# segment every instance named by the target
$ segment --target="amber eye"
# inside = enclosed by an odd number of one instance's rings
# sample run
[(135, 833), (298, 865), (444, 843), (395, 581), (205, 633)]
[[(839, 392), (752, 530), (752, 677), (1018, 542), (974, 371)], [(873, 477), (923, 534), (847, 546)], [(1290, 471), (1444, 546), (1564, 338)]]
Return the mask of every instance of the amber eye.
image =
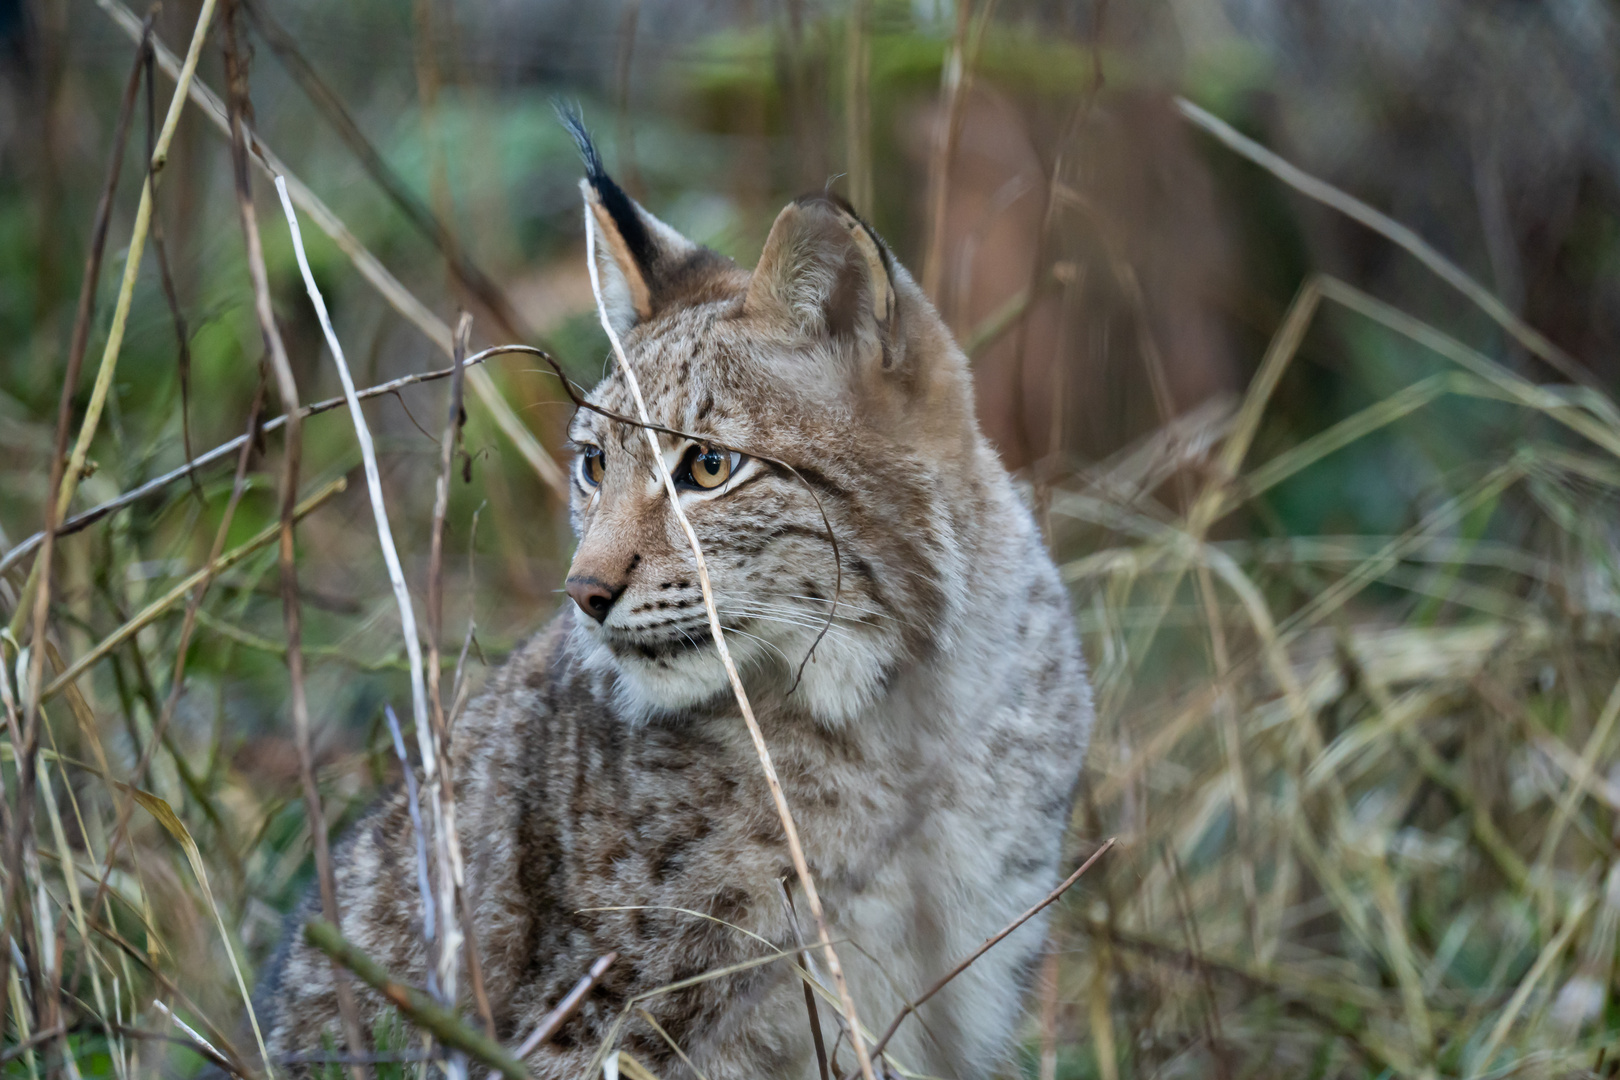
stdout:
[(701, 489), (714, 489), (725, 483), (731, 476), (733, 469), (733, 454), (723, 449), (710, 447), (695, 447), (689, 457), (686, 471), (692, 483)]
[(599, 447), (589, 446), (581, 450), (579, 471), (582, 482), (587, 488), (594, 488), (600, 485), (605, 469), (605, 464), (603, 452)]

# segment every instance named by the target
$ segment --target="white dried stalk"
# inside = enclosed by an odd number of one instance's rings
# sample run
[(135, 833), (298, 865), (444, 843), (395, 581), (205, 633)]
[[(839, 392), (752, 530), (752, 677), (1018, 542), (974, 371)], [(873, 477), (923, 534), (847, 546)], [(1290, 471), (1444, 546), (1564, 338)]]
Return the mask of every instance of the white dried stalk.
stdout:
[(154, 998), (153, 1007), (170, 1020), (189, 1038), (195, 1043), (213, 1055), (217, 1060), (228, 1060), (226, 1056), (210, 1043), (207, 1039), (188, 1024), (176, 1013), (162, 1001)]
[(357, 396), (351, 373), (308, 262), (296, 214), (284, 176), (276, 175), (275, 184), (289, 226), (298, 265), (338, 371), (359, 444), (380, 545), (400, 615), (410, 670), (413, 713), (426, 780), (433, 795), (433, 833), (438, 858), (440, 931), (438, 967), (439, 991), (447, 1003), (455, 1000), (455, 979), (463, 939), (456, 918), (455, 892), (463, 877), (455, 823), (453, 791), (443, 781), (438, 765), (441, 748), (429, 722), (422, 654), (414, 609), (392, 534), (382, 492), (374, 443)]
[(638, 381), (609, 318), (601, 290), (597, 264), (595, 222), (588, 206), (585, 212), (587, 244), (587, 264), (600, 321), (634, 398), (638, 417), (671, 506), (692, 551), (712, 637), (755, 748), (784, 831), (797, 876), (817, 924), (821, 949), (838, 994), (850, 1037), (864, 1080), (876, 1080), (854, 1003), (838, 957), (830, 938), (825, 914), (799, 838), (798, 832), (768, 749), (724, 637), (702, 549), (683, 508), (643, 398)]
[(382, 493), (374, 443), (358, 399), (355, 386), (323, 298), (316, 284), (308, 261), (295, 211), (291, 202), (285, 178), (277, 175), (275, 183), (289, 226), (300, 271), (335, 362), (361, 451), (368, 492), (382, 552), (399, 611), (410, 668), (413, 711), (426, 777), (431, 780), (436, 774), (435, 757), (430, 739), (422, 657), (414, 610), (392, 534)]

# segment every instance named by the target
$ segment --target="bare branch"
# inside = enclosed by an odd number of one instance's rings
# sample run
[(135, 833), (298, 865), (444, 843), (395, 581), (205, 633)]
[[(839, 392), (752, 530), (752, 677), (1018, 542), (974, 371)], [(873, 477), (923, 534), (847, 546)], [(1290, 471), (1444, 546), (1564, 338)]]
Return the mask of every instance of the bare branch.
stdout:
[(416, 1025), (429, 1032), (445, 1045), (464, 1052), (494, 1069), (509, 1080), (528, 1080), (529, 1074), (520, 1061), (498, 1043), (463, 1023), (452, 1010), (437, 1003), (426, 993), (396, 980), (384, 968), (343, 938), (335, 927), (318, 918), (305, 923), (304, 936), (306, 941), (352, 972), (382, 995)]

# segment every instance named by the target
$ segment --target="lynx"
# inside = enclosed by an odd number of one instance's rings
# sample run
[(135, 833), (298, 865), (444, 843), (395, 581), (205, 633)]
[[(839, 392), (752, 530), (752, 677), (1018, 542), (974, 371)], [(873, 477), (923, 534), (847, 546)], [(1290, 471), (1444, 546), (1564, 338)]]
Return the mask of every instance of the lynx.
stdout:
[[(832, 197), (804, 197), (780, 211), (753, 272), (687, 239), (622, 193), (579, 130), (606, 305), (655, 423), (701, 439), (659, 438), (707, 562), (723, 627), (778, 768), (864, 1026), (879, 1032), (905, 1003), (1052, 888), (1092, 718), (1089, 686), (1065, 591), (1030, 514), (976, 422), (969, 364), (928, 300), (872, 229)], [(585, 1077), (611, 1025), (624, 1015), (619, 1044), (664, 1078), (808, 1078), (818, 1074), (803, 986), (788, 961), (767, 962), (624, 1006), (639, 994), (816, 939), (758, 760), (713, 646), (691, 550), (672, 513), (642, 430), (586, 409), (575, 415), (572, 520), (580, 542), (565, 583), (573, 604), (507, 662), (453, 730), (460, 834), (482, 971), (499, 1038), (515, 1047), (600, 955), (619, 955), (575, 1017), (524, 1063), (537, 1078)], [(1036, 918), (986, 954), (902, 1026), (886, 1052), (893, 1067), (937, 1077), (985, 1077), (1007, 1063), (1045, 931)], [(360, 824), (335, 855), (343, 934), (403, 980), (426, 982), (414, 841), (405, 795), (399, 792)], [(286, 1057), (341, 1043), (328, 961), (292, 932), (264, 992), (271, 1054)], [(622, 416), (636, 413), (625, 379), (615, 369), (588, 399)], [(844, 1073), (855, 1063), (834, 1008), (818, 1008), (825, 1044)], [(366, 1030), (386, 1003), (359, 987)], [(684, 1052), (690, 1067), (641, 1013), (642, 1008)], [(319, 913), (312, 897), (291, 924)]]

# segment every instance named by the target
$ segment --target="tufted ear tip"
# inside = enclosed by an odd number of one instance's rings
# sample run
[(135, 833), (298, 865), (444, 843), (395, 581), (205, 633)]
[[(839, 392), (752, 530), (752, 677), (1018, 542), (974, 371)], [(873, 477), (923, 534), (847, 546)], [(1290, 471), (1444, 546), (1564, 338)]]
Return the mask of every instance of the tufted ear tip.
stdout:
[(676, 291), (678, 269), (700, 250), (696, 245), (638, 205), (607, 173), (576, 105), (554, 103), (560, 122), (576, 142), (586, 173), (579, 186), (594, 229), (601, 239), (598, 249), (598, 265), (602, 275), (604, 297), (616, 330), (622, 333), (652, 316), (659, 307), (661, 297), (667, 302)]

